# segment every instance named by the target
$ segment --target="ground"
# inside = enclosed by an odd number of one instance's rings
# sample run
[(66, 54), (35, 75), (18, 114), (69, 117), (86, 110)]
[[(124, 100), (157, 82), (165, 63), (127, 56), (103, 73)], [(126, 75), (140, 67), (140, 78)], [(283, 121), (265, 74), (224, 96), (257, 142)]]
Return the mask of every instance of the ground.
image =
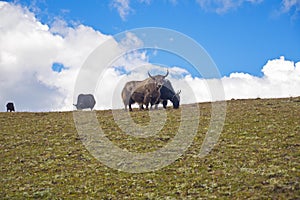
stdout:
[[(198, 156), (201, 145), (209, 125), (211, 107), (210, 103), (199, 103), (200, 117), (199, 128), (192, 144), (184, 154), (173, 163), (159, 170), (146, 173), (128, 173), (109, 168), (93, 157), (85, 147), (76, 130), (72, 112), (29, 113), (31, 112), (0, 113), (0, 148), (1, 152), (0, 173), (0, 199), (23, 199), (27, 198), (48, 199), (165, 199), (300, 199), (300, 189), (299, 185), (300, 173), (300, 98), (288, 98), (284, 99), (270, 99), (236, 100), (227, 101), (227, 107), (226, 118), (223, 129), (217, 144), (209, 154), (202, 159)], [(166, 124), (158, 134), (148, 138), (136, 138), (123, 133), (114, 121), (111, 110), (103, 111), (96, 111), (97, 118), (107, 137), (118, 146), (134, 152), (144, 152), (153, 151), (162, 147), (172, 140), (180, 123), (180, 111), (168, 107)], [(130, 114), (136, 123), (143, 124), (149, 123), (149, 112), (135, 110)]]

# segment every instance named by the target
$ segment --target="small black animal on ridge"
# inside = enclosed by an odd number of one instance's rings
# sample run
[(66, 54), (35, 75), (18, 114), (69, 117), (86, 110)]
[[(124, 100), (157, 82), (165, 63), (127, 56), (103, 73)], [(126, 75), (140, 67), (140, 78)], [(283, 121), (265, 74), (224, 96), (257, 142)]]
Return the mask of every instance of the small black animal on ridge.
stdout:
[(94, 96), (91, 94), (81, 94), (78, 96), (77, 103), (78, 104), (72, 104), (78, 109), (76, 110), (80, 110), (90, 108), (92, 110), (94, 107), (96, 103)]
[(7, 112), (11, 112), (14, 111), (15, 112), (14, 104), (12, 102), (8, 102), (6, 106), (7, 110)]

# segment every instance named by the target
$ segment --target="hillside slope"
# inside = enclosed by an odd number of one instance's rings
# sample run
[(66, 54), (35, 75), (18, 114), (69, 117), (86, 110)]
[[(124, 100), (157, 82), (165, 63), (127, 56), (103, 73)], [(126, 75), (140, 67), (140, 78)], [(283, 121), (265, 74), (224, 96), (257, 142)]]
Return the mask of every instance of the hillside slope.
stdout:
[[(284, 99), (231, 100), (227, 102), (227, 111), (223, 131), (215, 148), (205, 157), (201, 159), (197, 156), (209, 124), (211, 107), (210, 103), (199, 103), (200, 113), (199, 129), (193, 143), (185, 153), (171, 165), (154, 172), (133, 174), (119, 171), (107, 167), (92, 156), (83, 145), (75, 127), (72, 112), (28, 113), (0, 113), (0, 180), (0, 199), (22, 198), (55, 199), (101, 198), (106, 199), (167, 199), (184, 199), (188, 198), (195, 199), (203, 198), (246, 199), (300, 199), (300, 193), (300, 102), (299, 98)], [(124, 134), (114, 121), (111, 111), (96, 111), (99, 122), (108, 138), (118, 146), (134, 152), (144, 152), (153, 151), (162, 147), (172, 140), (179, 125), (180, 119), (180, 110), (174, 110), (170, 108), (167, 112), (167, 119), (166, 124), (159, 134), (148, 138), (137, 138)], [(131, 113), (134, 122), (142, 124), (150, 122), (148, 112), (144, 111), (136, 111)]]

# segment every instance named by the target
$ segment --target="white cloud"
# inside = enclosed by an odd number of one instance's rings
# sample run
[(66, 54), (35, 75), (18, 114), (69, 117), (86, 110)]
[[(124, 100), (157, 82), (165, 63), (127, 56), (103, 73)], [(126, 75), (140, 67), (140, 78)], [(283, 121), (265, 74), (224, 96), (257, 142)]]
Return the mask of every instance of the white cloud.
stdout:
[(127, 32), (125, 35), (127, 36), (121, 40), (119, 46), (120, 44), (120, 48), (131, 49), (137, 49), (143, 46), (143, 41), (142, 41), (134, 34), (130, 32)]
[[(83, 62), (93, 49), (109, 37), (84, 25), (80, 25), (74, 28), (68, 27), (61, 22), (56, 24), (61, 25), (50, 27), (40, 22), (35, 18), (34, 14), (18, 5), (1, 2), (0, 7), (0, 71), (0, 102), (3, 106), (6, 101), (13, 100), (19, 105), (25, 105), (17, 107), (21, 109), (39, 110), (66, 109), (66, 99), (71, 99), (74, 83), (78, 70)], [(51, 68), (54, 62), (60, 62), (69, 69), (64, 70), (60, 73), (54, 72)]]
[(300, 62), (296, 63), (287, 60), (283, 57), (278, 58), (280, 59), (269, 60), (266, 64), (262, 69), (263, 75), (262, 77), (256, 77), (248, 74), (240, 73), (234, 73), (227, 77), (222, 78), (226, 96), (226, 99), (237, 98), (237, 99), (250, 98), (273, 98), (295, 96), (300, 96)]
[[(134, 10), (135, 9), (131, 8), (130, 3), (132, 1), (128, 0), (111, 0), (111, 6), (117, 10), (122, 20), (125, 21), (128, 15), (134, 12)], [(138, 0), (137, 3), (139, 3), (149, 5), (152, 3), (152, 0)], [(169, 0), (170, 3), (174, 5), (177, 3), (177, 0)]]
[(299, 12), (300, 10), (300, 0), (282, 0), (282, 12), (288, 12), (293, 8), (295, 8), (295, 12)]
[(274, 12), (276, 16), (277, 15), (280, 15), (284, 13), (291, 13), (291, 19), (295, 20), (299, 18), (300, 8), (300, 0), (282, 0), (281, 5), (281, 6), (278, 10)]
[[(87, 26), (79, 25), (74, 28), (68, 26), (63, 20), (58, 20), (50, 26), (43, 24), (36, 19), (34, 15), (25, 8), (13, 4), (0, 2), (0, 95), (0, 106), (4, 106), (7, 101), (14, 101), (18, 111), (24, 110), (33, 111), (72, 110), (74, 86), (80, 68), (90, 53), (100, 44), (112, 37), (101, 33)], [(189, 72), (179, 66), (169, 67), (170, 74), (168, 78), (172, 83), (175, 90), (181, 90), (182, 103), (188, 103), (218, 100), (222, 96), (214, 95), (209, 91), (209, 85), (214, 90), (216, 85), (222, 81), (226, 99), (237, 98), (270, 98), (296, 96), (300, 96), (300, 62), (296, 63), (286, 60), (283, 56), (278, 59), (269, 60), (262, 68), (263, 76), (259, 77), (244, 73), (233, 73), (228, 76), (218, 80), (207, 80), (191, 76)], [(95, 109), (122, 108), (121, 91), (125, 83), (130, 80), (142, 80), (146, 78), (148, 69), (153, 73), (165, 74), (166, 69), (149, 63), (146, 49), (125, 54), (118, 59), (108, 68), (99, 81), (95, 95), (97, 102)], [(117, 51), (123, 48), (141, 47), (143, 42), (132, 33), (127, 33), (126, 38), (119, 43), (113, 41)], [(65, 68), (60, 72), (53, 71), (51, 67), (54, 62), (61, 63)], [(219, 94), (217, 90), (213, 94)]]
[(126, 17), (132, 12), (133, 12), (132, 8), (130, 6), (130, 0), (113, 0), (112, 2), (112, 6), (117, 9), (117, 10), (119, 14), (122, 19), (122, 20), (126, 20)]

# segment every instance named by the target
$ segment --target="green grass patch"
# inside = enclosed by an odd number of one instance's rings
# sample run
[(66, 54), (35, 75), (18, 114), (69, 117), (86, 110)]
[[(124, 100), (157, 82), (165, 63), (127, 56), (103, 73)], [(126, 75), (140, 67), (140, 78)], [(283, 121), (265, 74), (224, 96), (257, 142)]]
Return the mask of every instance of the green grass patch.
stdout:
[[(76, 130), (72, 112), (26, 113), (19, 112), (13, 113), (0, 113), (0, 199), (127, 199), (257, 199), (300, 199), (299, 181), (300, 173), (300, 102), (298, 97), (288, 99), (271, 99), (237, 100), (228, 101), (225, 124), (222, 133), (216, 146), (207, 156), (201, 159), (198, 155), (210, 121), (211, 103), (199, 103), (200, 113), (194, 113), (200, 115), (199, 128), (193, 143), (185, 153), (172, 164), (160, 170), (147, 173), (130, 174), (109, 168), (97, 160), (85, 149)], [(165, 125), (159, 133), (147, 138), (137, 138), (124, 133), (118, 126), (114, 120), (112, 111), (96, 111), (97, 118), (106, 135), (110, 140), (121, 148), (125, 148), (133, 152), (145, 152), (154, 151), (162, 147), (172, 140), (178, 129), (181, 119), (179, 110), (168, 108), (166, 112), (167, 116)], [(150, 122), (148, 111), (135, 111), (130, 114), (135, 123), (143, 125)]]

